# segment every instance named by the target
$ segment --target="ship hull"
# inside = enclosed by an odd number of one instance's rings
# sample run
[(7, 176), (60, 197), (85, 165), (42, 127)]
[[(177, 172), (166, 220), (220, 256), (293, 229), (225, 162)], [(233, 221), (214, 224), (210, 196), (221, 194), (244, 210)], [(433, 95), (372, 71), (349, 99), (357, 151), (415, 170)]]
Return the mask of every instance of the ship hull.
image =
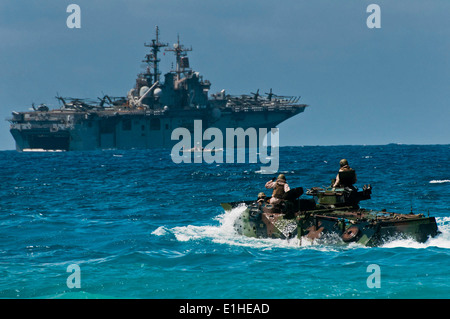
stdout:
[[(51, 119), (46, 121), (40, 120), (31, 121), (11, 125), (10, 131), (16, 143), (16, 151), (33, 150), (53, 150), (76, 151), (107, 149), (135, 149), (172, 148), (180, 140), (172, 139), (172, 131), (177, 128), (185, 128), (194, 133), (194, 120), (202, 120), (202, 131), (212, 127), (220, 129), (225, 137), (225, 128), (241, 128), (245, 130), (252, 127), (256, 129), (265, 128), (269, 131), (285, 120), (304, 111), (305, 105), (291, 109), (282, 111), (278, 110), (271, 112), (267, 111), (221, 112), (220, 117), (213, 118), (204, 110), (188, 110), (184, 111), (151, 113), (147, 112), (106, 112), (98, 114), (75, 112), (65, 114), (61, 112), (53, 114), (43, 114)], [(69, 117), (70, 121), (65, 120)]]

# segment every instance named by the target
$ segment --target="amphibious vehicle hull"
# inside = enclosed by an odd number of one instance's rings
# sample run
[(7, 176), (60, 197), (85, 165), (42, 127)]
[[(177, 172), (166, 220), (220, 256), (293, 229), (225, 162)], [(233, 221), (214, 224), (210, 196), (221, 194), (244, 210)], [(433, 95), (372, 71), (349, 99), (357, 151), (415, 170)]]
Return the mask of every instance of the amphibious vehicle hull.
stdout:
[[(225, 210), (229, 210), (240, 205), (246, 205), (246, 210), (235, 220), (234, 227), (237, 233), (248, 237), (289, 239), (293, 238), (314, 240), (323, 239), (328, 239), (336, 243), (349, 243), (354, 242), (367, 246), (378, 246), (394, 238), (410, 238), (419, 242), (424, 242), (429, 238), (435, 236), (439, 233), (435, 218), (419, 214), (403, 214), (361, 209), (357, 203), (362, 199), (370, 199), (370, 189), (366, 189), (362, 192), (352, 193), (359, 197), (350, 204), (346, 201), (341, 206), (337, 203), (324, 205), (322, 196), (317, 204), (314, 199), (297, 199), (293, 201), (285, 202), (280, 205), (272, 205), (267, 202), (247, 201), (243, 202), (225, 203), (221, 205)], [(344, 196), (345, 192), (330, 191), (326, 196), (337, 198)]]

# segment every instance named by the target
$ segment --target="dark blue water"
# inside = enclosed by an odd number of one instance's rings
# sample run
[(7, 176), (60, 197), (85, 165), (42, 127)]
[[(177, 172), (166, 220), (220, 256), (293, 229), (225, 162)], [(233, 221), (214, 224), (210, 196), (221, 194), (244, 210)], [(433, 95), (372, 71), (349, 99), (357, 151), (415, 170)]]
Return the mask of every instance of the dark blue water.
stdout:
[[(335, 176), (340, 158), (347, 158), (358, 175), (358, 187), (370, 183), (373, 187), (372, 199), (361, 204), (364, 208), (383, 209), (403, 213), (413, 212), (434, 215), (442, 234), (424, 243), (395, 239), (381, 247), (367, 248), (354, 244), (347, 246), (319, 243), (245, 238), (234, 233), (232, 225), (239, 212), (239, 208), (225, 214), (220, 206), (221, 202), (255, 198), (272, 176), (261, 174), (261, 164), (173, 164), (168, 150), (97, 151), (93, 152), (35, 153), (0, 152), (1, 176), (0, 203), (0, 298), (421, 298), (450, 298), (450, 145), (415, 146), (407, 145), (382, 146), (286, 147), (280, 149), (280, 172), (285, 173), (291, 187), (327, 186)], [(380, 287), (370, 288), (367, 283), (368, 267), (374, 263), (380, 270)], [(79, 265), (79, 288), (69, 288), (67, 280), (71, 273), (66, 270), (72, 264)]]

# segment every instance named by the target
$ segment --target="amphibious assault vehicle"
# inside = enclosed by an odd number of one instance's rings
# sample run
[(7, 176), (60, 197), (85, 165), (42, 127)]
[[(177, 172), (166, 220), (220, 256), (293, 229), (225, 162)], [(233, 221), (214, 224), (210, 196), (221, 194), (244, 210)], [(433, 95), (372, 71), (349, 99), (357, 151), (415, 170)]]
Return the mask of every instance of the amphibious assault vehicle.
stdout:
[(360, 192), (355, 187), (335, 188), (321, 188), (315, 187), (307, 190), (306, 194), (313, 198), (305, 199), (299, 197), (303, 194), (303, 187), (295, 188), (286, 193), (284, 199), (280, 204), (275, 205), (269, 204), (269, 198), (262, 198), (256, 201), (249, 201), (226, 203), (220, 205), (227, 211), (240, 205), (246, 205), (246, 210), (235, 220), (234, 227), (238, 234), (244, 235), (249, 237), (289, 239), (294, 238), (314, 240), (330, 238), (333, 243), (349, 243), (354, 242), (367, 246), (378, 246), (393, 238), (411, 238), (419, 242), (424, 242), (430, 237), (434, 237), (439, 233), (436, 222), (434, 217), (411, 213), (405, 214), (389, 212), (385, 210), (379, 211), (367, 210), (359, 207), (359, 202), (371, 198), (372, 189), (371, 185), (365, 185)]

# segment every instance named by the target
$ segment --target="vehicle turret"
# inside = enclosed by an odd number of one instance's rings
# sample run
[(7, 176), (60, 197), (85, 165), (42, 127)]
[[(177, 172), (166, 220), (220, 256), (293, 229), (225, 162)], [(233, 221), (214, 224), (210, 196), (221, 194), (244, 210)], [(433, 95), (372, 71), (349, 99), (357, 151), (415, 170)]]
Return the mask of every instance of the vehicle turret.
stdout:
[(325, 188), (314, 187), (307, 190), (306, 194), (312, 196), (316, 199), (318, 206), (324, 208), (330, 208), (348, 206), (352, 206), (357, 207), (360, 201), (371, 199), (372, 187), (369, 183), (369, 185), (364, 185), (363, 190), (359, 191), (355, 188), (348, 187), (342, 188), (331, 188), (333, 187)]

